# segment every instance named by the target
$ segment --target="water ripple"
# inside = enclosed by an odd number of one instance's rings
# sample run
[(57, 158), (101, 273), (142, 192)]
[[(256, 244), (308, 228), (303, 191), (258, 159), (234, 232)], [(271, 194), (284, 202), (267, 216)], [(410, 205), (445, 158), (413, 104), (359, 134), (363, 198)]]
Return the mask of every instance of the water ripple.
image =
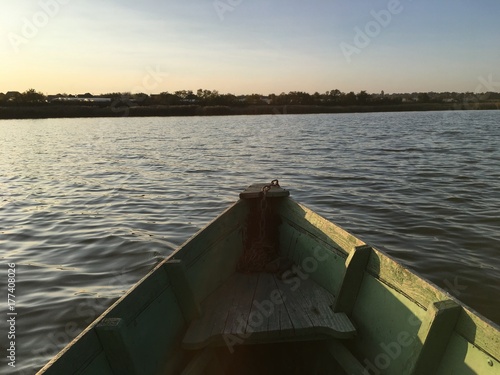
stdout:
[(414, 113), (213, 117), (208, 118), (74, 119), (11, 121), (0, 122), (0, 255), (4, 262), (16, 262), (18, 270), (19, 316), (20, 322), (19, 369), (31, 373), (42, 365), (150, 269), (238, 198), (238, 192), (250, 184), (278, 178), (296, 199), (394, 257), (496, 322), (500, 322), (497, 302), (500, 295), (500, 214), (500, 145), (499, 110), (445, 114), (436, 112)]

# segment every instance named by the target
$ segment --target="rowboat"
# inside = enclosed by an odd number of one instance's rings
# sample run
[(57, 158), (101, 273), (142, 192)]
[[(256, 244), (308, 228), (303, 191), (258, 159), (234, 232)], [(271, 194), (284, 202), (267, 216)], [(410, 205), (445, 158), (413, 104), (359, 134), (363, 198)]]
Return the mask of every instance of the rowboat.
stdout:
[(240, 194), (240, 199), (153, 269), (110, 307), (39, 371), (39, 375), (82, 374), (357, 374), (500, 374), (500, 327), (485, 319), (438, 287), (423, 279), (382, 252), (369, 245), (290, 198), (289, 191), (280, 187), (276, 180), (269, 184), (254, 184)]

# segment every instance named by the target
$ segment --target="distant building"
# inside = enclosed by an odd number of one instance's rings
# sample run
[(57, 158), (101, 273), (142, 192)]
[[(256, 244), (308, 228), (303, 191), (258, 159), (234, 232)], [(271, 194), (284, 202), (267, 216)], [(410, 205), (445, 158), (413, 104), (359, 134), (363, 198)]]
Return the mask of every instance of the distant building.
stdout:
[(79, 98), (93, 98), (94, 96), (90, 93), (84, 93), (86, 94), (80, 94), (76, 96)]
[(416, 102), (418, 101), (418, 97), (413, 97), (409, 98), (402, 98), (402, 102), (405, 103), (412, 102)]
[(94, 97), (69, 97), (49, 95), (48, 97), (48, 101), (52, 103), (64, 103), (87, 104), (100, 104), (111, 103), (112, 99), (110, 98)]
[(8, 101), (13, 101), (17, 98), (21, 96), (21, 93), (17, 91), (9, 91), (5, 94), (5, 98), (4, 99)]

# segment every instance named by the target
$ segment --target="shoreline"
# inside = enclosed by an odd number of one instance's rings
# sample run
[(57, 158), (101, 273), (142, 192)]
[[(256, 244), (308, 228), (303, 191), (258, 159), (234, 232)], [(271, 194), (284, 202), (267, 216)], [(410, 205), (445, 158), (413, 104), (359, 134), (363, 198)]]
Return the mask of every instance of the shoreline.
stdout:
[(394, 112), (425, 111), (495, 110), (500, 109), (500, 102), (489, 102), (485, 103), (414, 103), (387, 105), (326, 106), (312, 105), (285, 105), (279, 106), (265, 105), (237, 107), (223, 106), (178, 105), (168, 106), (112, 106), (58, 105), (16, 106), (0, 107), (0, 119), (38, 119), (61, 118), (110, 117), (160, 117), (201, 116), (262, 115), (304, 114), (345, 113)]

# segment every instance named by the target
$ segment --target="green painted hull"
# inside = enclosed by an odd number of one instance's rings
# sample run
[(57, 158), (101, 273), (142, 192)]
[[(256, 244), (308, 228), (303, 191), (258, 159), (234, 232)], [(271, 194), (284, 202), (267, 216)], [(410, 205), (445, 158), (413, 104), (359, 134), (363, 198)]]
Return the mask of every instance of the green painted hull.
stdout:
[[(252, 332), (243, 332), (227, 345), (210, 345), (226, 338), (223, 327), (216, 333), (216, 321), (198, 347), (186, 345), (186, 336), (193, 324), (208, 315), (206, 309), (219, 309), (213, 319), (227, 310), (235, 311), (235, 303), (206, 304), (229, 285), (243, 252), (252, 200), (239, 200), (149, 273), (108, 309), (41, 370), (39, 374), (200, 374), (204, 373), (225, 374), (268, 373), (261, 369), (255, 370), (259, 364), (270, 373), (290, 373), (290, 367), (303, 374), (500, 374), (500, 328), (481, 317), (446, 293), (400, 265), (389, 257), (289, 198), (275, 198), (271, 207), (279, 219), (276, 238), (281, 255), (294, 261), (297, 296), (306, 296), (314, 292), (301, 293), (301, 285), (316, 285), (333, 298), (329, 315), (347, 318), (355, 328), (353, 335), (341, 334), (335, 326), (320, 331), (310, 326), (301, 326), (290, 310), (295, 294), (289, 294), (286, 320), (293, 325), (285, 329), (283, 320), (275, 319), (278, 308), (266, 317), (267, 331), (252, 337)], [(234, 302), (242, 294), (241, 290), (228, 295)], [(316, 313), (320, 319), (324, 314), (320, 311)]]

